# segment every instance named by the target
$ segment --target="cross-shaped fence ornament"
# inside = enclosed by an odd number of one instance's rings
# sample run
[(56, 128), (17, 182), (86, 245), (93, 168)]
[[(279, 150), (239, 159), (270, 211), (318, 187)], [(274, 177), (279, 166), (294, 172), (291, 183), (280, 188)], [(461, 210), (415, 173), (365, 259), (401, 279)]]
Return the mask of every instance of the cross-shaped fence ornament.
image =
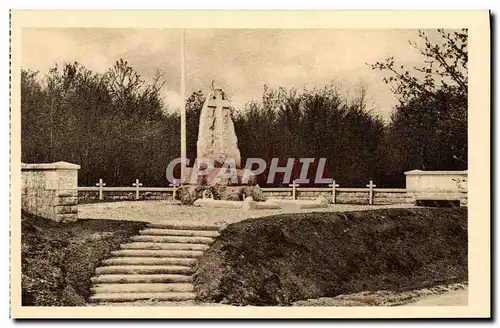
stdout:
[(137, 179), (136, 178), (135, 183), (131, 184), (135, 187), (136, 187), (136, 200), (139, 200), (139, 189), (143, 184), (139, 182), (139, 179)]
[(373, 205), (374, 201), (374, 189), (376, 186), (371, 179), (370, 182), (366, 187), (369, 187), (369, 205)]
[(292, 187), (292, 197), (295, 201), (296, 197), (296, 187), (300, 186), (298, 185), (300, 184), (297, 184), (295, 180), (294, 180), (292, 184), (289, 184), (290, 187)]
[(332, 187), (332, 204), (335, 204), (336, 202), (336, 187), (339, 187), (339, 185), (338, 183), (337, 185), (335, 180), (333, 180), (332, 184), (331, 184), (327, 186)]
[(180, 180), (176, 179), (175, 180), (174, 178), (173, 183), (169, 184), (169, 186), (173, 187), (173, 200), (177, 199), (176, 198), (177, 190), (180, 185)]
[(103, 187), (106, 186), (106, 183), (103, 183), (103, 181), (100, 177), (99, 181), (100, 182), (95, 185), (99, 187), (99, 200), (103, 200)]

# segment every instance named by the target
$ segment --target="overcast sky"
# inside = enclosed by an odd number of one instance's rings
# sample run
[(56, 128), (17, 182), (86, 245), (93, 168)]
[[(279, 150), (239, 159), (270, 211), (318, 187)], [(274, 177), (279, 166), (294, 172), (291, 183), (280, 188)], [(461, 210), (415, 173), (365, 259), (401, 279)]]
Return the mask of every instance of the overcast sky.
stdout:
[[(233, 106), (240, 108), (248, 101), (260, 98), (264, 84), (274, 87), (320, 87), (333, 82), (341, 85), (345, 91), (352, 89), (362, 81), (368, 88), (369, 106), (383, 117), (388, 118), (396, 101), (389, 89), (382, 81), (383, 73), (371, 70), (365, 63), (374, 63), (392, 55), (399, 63), (410, 66), (422, 64), (422, 56), (408, 44), (408, 40), (419, 41), (417, 30), (400, 30), (292, 29), (255, 29), (249, 30), (227, 29), (188, 29), (185, 34), (186, 68), (186, 97), (192, 92), (198, 90), (208, 91), (213, 79), (216, 87), (222, 87), (231, 98)], [(166, 81), (163, 91), (164, 100), (171, 110), (178, 108), (182, 101), (179, 94), (180, 68), (180, 30), (166, 29), (85, 29), (54, 28), (50, 29), (24, 29), (22, 36), (23, 53), (22, 68), (37, 70), (44, 74), (57, 62), (77, 61), (96, 72), (104, 72), (121, 58), (127, 61), (149, 82), (157, 68), (165, 74)]]

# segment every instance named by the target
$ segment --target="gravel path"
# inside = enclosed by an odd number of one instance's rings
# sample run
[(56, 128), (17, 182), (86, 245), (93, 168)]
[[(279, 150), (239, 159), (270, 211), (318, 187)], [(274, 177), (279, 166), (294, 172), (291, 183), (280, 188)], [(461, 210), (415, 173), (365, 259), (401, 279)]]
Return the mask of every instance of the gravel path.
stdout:
[(440, 295), (432, 295), (424, 297), (417, 301), (406, 304), (406, 306), (468, 306), (468, 289), (463, 290), (455, 291), (448, 292)]
[(294, 208), (274, 210), (256, 210), (246, 211), (241, 209), (221, 208), (210, 208), (190, 206), (185, 206), (167, 201), (131, 201), (127, 202), (118, 202), (87, 204), (78, 205), (79, 218), (84, 219), (104, 219), (125, 220), (142, 221), (155, 223), (184, 224), (202, 224), (222, 226), (249, 218), (253, 218), (284, 213), (301, 212), (337, 212), (367, 210), (382, 208), (409, 208), (414, 206), (408, 204), (394, 205), (353, 205), (337, 204), (324, 208), (295, 210)]
[(358, 293), (340, 295), (330, 298), (326, 297), (322, 298), (298, 301), (293, 304), (296, 306), (468, 306), (468, 284), (464, 282), (437, 286), (401, 292), (395, 292), (387, 290), (373, 291), (365, 291)]

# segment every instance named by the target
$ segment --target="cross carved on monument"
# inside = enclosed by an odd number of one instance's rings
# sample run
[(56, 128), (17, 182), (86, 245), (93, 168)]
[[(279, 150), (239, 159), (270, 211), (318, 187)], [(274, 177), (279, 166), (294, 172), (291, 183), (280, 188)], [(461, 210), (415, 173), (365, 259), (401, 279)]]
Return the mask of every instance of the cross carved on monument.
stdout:
[[(207, 107), (214, 109), (214, 118), (216, 118), (215, 124), (216, 124), (215, 128), (217, 132), (222, 134), (224, 127), (224, 115), (223, 111), (229, 109), (230, 105), (229, 100), (225, 99), (225, 95), (221, 89), (215, 89), (211, 96), (207, 101)], [(223, 146), (223, 142), (222, 138), (218, 140), (221, 144), (221, 148)]]
[(237, 168), (240, 167), (241, 156), (237, 144), (237, 138), (229, 110), (230, 108), (230, 102), (226, 98), (222, 89), (215, 89), (209, 93), (205, 102), (200, 115), (199, 131), (197, 145), (197, 157), (211, 159), (217, 167), (221, 167), (224, 162), (228, 159), (234, 159)]
[(217, 108), (215, 107), (221, 106), (222, 108), (229, 109), (230, 105), (229, 101), (225, 98), (224, 92), (220, 89), (215, 89), (207, 101), (207, 106), (213, 108)]

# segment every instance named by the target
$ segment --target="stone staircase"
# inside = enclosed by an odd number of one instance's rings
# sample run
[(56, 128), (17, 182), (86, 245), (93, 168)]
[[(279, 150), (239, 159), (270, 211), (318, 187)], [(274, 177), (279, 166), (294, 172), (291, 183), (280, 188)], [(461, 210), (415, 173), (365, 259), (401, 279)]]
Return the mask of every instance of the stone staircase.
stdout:
[(137, 235), (131, 238), (130, 242), (121, 245), (119, 250), (113, 251), (110, 258), (103, 261), (101, 266), (96, 269), (96, 274), (92, 279), (92, 292), (91, 301), (95, 303), (108, 302), (131, 302), (143, 300), (166, 301), (178, 301), (193, 300), (195, 296), (193, 290), (192, 277), (195, 267), (196, 261), (219, 234), (217, 226), (210, 226), (150, 224)]

